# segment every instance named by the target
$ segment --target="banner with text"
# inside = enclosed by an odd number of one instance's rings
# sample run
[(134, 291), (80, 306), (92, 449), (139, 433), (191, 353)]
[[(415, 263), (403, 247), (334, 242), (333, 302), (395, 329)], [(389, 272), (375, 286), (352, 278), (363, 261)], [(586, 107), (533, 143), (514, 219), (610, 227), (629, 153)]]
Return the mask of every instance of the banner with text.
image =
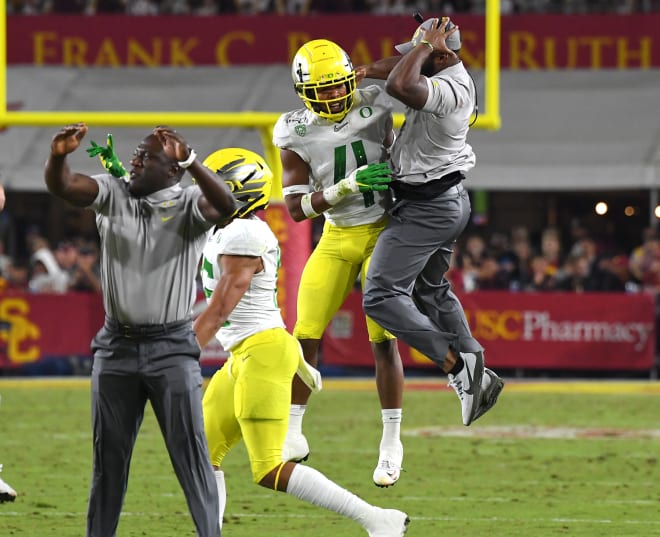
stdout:
[[(322, 38), (334, 40), (347, 50), (356, 65), (369, 63), (380, 58), (396, 54), (393, 45), (409, 40), (417, 25), (410, 16), (380, 16), (353, 14), (306, 17), (268, 15), (252, 16), (178, 16), (174, 17), (104, 16), (7, 16), (7, 59), (9, 64), (115, 67), (125, 66), (160, 67), (223, 66), (249, 64), (289, 64), (298, 48), (308, 40)], [(641, 15), (525, 15), (503, 16), (501, 20), (501, 68), (514, 70), (555, 69), (646, 69), (660, 66), (660, 12)], [(457, 14), (451, 18), (460, 26), (463, 42), (461, 55), (468, 68), (483, 68), (485, 56), (484, 16)]]
[[(579, 294), (557, 293), (538, 294), (497, 292), (475, 292), (460, 296), (474, 335), (486, 349), (488, 364), (496, 368), (548, 369), (565, 370), (650, 370), (655, 364), (655, 297), (647, 294)], [(103, 323), (104, 314), (101, 295), (72, 293), (65, 295), (0, 294), (0, 368), (19, 368), (46, 358), (75, 356), (90, 357), (90, 342)], [(361, 305), (361, 292), (353, 291), (331, 323), (323, 340), (323, 366), (373, 367), (373, 362)], [(399, 341), (400, 352), (405, 366), (409, 368), (436, 367), (424, 356)], [(212, 367), (222, 365), (228, 354), (215, 342), (204, 349), (201, 364)], [(200, 294), (198, 306), (203, 307), (204, 298)]]
[(75, 355), (90, 356), (91, 340), (103, 324), (104, 318), (103, 304), (101, 296), (96, 294), (70, 293), (65, 295), (49, 294), (8, 294), (0, 294), (0, 367), (18, 367), (36, 362), (45, 357), (53, 356), (64, 357)]
[[(76, 293), (60, 294), (29, 294), (12, 292), (0, 294), (0, 369), (8, 369), (19, 370), (23, 367), (37, 364), (45, 359), (77, 357), (91, 360), (91, 341), (104, 322), (104, 312), (102, 298), (99, 294)], [(217, 368), (225, 361), (228, 354), (214, 338), (203, 351), (201, 358), (202, 365)], [(206, 300), (201, 292), (196, 299), (195, 311), (200, 312), (205, 306)]]
[[(654, 367), (655, 353), (655, 296), (648, 294), (626, 294), (594, 293), (590, 294), (544, 293), (473, 292), (460, 295), (472, 332), (486, 350), (487, 365), (494, 368), (550, 369), (559, 370), (649, 370)], [(332, 322), (323, 340), (323, 366), (373, 367), (373, 361), (361, 305), (362, 294), (358, 291), (353, 291)], [(405, 367), (436, 367), (429, 359), (400, 341), (399, 348)]]

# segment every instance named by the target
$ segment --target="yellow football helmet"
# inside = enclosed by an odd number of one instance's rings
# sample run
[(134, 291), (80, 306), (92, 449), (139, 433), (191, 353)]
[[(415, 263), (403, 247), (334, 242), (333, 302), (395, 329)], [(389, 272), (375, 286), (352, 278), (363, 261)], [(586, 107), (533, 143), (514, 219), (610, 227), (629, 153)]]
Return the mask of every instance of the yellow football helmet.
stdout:
[(269, 204), (273, 178), (273, 173), (263, 158), (258, 154), (244, 148), (224, 148), (213, 153), (204, 160), (203, 164), (216, 173), (229, 187), (237, 203), (237, 211), (231, 216), (242, 218), (257, 210), (265, 209)]
[[(343, 49), (333, 42), (325, 39), (311, 40), (297, 51), (292, 64), (292, 74), (295, 90), (307, 108), (322, 117), (334, 121), (341, 121), (350, 110), (353, 104), (353, 97), (356, 87), (356, 74), (349, 56)], [(338, 85), (343, 83), (346, 87), (346, 95), (335, 99), (324, 100), (319, 98), (319, 90)], [(332, 107), (336, 103), (343, 104), (342, 109), (334, 112)]]

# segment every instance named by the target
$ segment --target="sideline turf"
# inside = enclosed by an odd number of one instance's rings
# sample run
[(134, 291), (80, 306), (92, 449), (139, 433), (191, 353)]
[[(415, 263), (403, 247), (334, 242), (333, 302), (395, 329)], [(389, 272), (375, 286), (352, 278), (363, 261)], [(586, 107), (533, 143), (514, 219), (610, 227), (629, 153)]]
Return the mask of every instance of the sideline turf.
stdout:
[[(372, 379), (355, 382), (327, 380), (323, 391), (311, 400), (305, 424), (312, 451), (309, 463), (372, 503), (406, 510), (413, 519), (406, 537), (457, 536), (660, 536), (660, 470), (658, 461), (660, 439), (648, 433), (659, 429), (660, 384), (651, 382), (508, 383), (495, 409), (468, 428), (461, 427), (458, 399), (438, 381), (409, 381), (405, 392), (403, 434), (405, 453), (402, 480), (392, 488), (380, 489), (370, 483), (381, 430), (378, 402)], [(14, 503), (0, 504), (0, 536), (83, 536), (91, 454), (88, 379), (36, 380), (0, 379), (0, 463), (4, 464), (3, 476), (20, 495)], [(252, 484), (244, 448), (240, 446), (228, 458), (225, 465), (229, 498), (223, 537), (300, 536), (335, 537), (366, 535), (357, 524), (325, 511)], [(195, 533), (152, 413), (149, 409), (136, 447), (123, 517), (117, 536), (193, 537)], [(508, 433), (523, 425), (546, 428), (600, 431), (604, 434), (575, 439), (519, 437)], [(442, 436), (443, 432), (464, 430), (476, 436)], [(613, 434), (613, 430), (640, 434), (640, 438)]]

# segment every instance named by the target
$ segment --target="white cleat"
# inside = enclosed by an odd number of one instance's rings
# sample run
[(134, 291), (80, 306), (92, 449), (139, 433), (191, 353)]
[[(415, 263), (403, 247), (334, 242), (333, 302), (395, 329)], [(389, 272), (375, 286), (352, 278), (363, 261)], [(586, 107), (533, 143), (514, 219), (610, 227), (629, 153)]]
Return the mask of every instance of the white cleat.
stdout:
[(310, 450), (306, 437), (300, 433), (292, 433), (288, 432), (282, 449), (282, 460), (286, 462), (290, 461), (298, 463), (305, 461), (309, 458)]
[(375, 485), (379, 487), (388, 487), (394, 485), (400, 477), (402, 467), (403, 451), (403, 447), (400, 442), (397, 448), (388, 450), (381, 450), (379, 458), (378, 464), (373, 473), (373, 480)]
[(392, 509), (384, 509), (375, 507), (374, 512), (365, 526), (368, 533), (369, 537), (403, 537), (407, 530), (410, 519), (406, 513)]
[(388, 487), (394, 485), (400, 477), (401, 467), (389, 460), (379, 460), (378, 465), (374, 471), (373, 476), (373, 480), (376, 486), (381, 487)]
[[(17, 495), (16, 491), (8, 484), (0, 478), (0, 503), (7, 502), (12, 502), (16, 499)], [(2, 465), (0, 465), (0, 472), (2, 469)]]
[(457, 375), (449, 374), (449, 386), (453, 388), (461, 401), (463, 425), (469, 426), (474, 420), (479, 406), (481, 402), (482, 380), (484, 373), (484, 361), (482, 352), (474, 353), (459, 353), (464, 362), (464, 366)]

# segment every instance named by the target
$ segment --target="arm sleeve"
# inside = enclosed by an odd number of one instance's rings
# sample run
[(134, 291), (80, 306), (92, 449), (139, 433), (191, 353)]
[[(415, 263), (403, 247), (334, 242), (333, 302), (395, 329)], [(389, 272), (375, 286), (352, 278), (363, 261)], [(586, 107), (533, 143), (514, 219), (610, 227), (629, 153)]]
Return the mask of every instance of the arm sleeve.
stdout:
[(453, 80), (441, 77), (426, 78), (429, 93), (427, 100), (422, 110), (424, 111), (441, 115), (447, 115), (455, 111), (460, 108), (470, 105), (471, 101), (469, 90), (465, 87)]
[(87, 207), (97, 213), (102, 212), (103, 208), (106, 207), (109, 201), (115, 192), (124, 188), (120, 180), (109, 174), (92, 175), (92, 179), (97, 182), (99, 190), (95, 200)]

